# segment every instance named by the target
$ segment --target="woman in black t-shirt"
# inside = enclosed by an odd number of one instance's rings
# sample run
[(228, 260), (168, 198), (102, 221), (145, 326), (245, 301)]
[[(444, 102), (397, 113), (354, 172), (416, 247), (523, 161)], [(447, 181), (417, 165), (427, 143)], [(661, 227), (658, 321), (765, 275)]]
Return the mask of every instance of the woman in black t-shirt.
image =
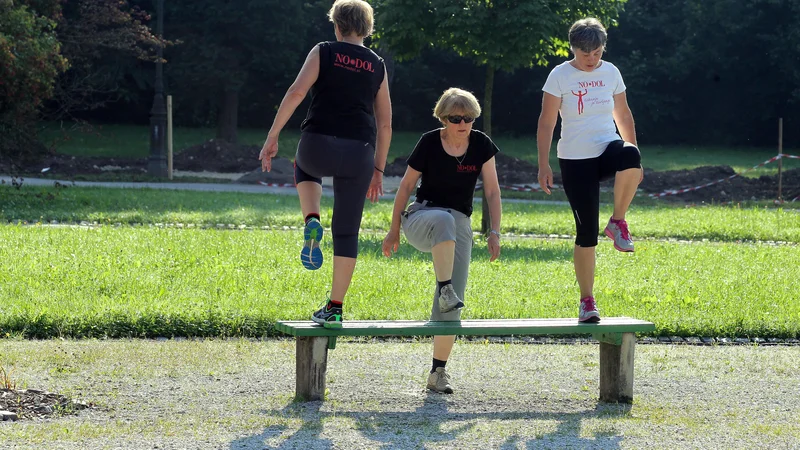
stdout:
[(312, 320), (328, 328), (342, 328), (343, 301), (352, 279), (358, 251), (358, 235), (366, 197), (375, 202), (383, 194), (382, 177), (391, 138), (391, 106), (385, 67), (382, 59), (362, 43), (373, 32), (373, 9), (364, 0), (336, 0), (329, 13), (338, 41), (320, 43), (311, 50), (299, 74), (282, 101), (259, 157), (263, 170), (271, 170), (271, 159), (277, 155), (279, 133), (310, 90), (312, 96), (308, 114), (301, 127), (302, 132), (295, 159), (295, 181), (305, 222), (303, 247), (299, 256), (306, 269), (315, 270), (322, 265), (323, 255), (319, 245), (324, 231), (320, 223), (320, 203), (322, 192), (322, 177), (333, 177), (334, 211), (331, 224), (334, 257), (332, 286), (326, 304), (312, 315)]
[[(500, 237), (501, 201), (494, 156), (499, 150), (487, 135), (472, 128), (473, 121), (481, 114), (480, 106), (474, 95), (461, 89), (451, 88), (444, 92), (434, 108), (434, 115), (444, 127), (423, 134), (408, 160), (408, 167), (396, 194), (390, 230), (383, 243), (383, 253), (387, 257), (398, 250), (401, 225), (408, 242), (420, 251), (431, 252), (437, 282), (431, 314), (431, 321), (458, 321), (463, 306), (473, 239), (470, 221), (474, 193), (478, 176), (482, 175), (491, 218), (491, 231), (488, 238), (488, 249), (492, 262), (500, 255)], [(455, 336), (435, 336), (433, 346), (433, 362), (426, 388), (438, 392), (453, 393), (445, 367), (455, 340)], [(419, 180), (420, 184), (416, 192), (416, 201), (406, 208), (408, 200)]]

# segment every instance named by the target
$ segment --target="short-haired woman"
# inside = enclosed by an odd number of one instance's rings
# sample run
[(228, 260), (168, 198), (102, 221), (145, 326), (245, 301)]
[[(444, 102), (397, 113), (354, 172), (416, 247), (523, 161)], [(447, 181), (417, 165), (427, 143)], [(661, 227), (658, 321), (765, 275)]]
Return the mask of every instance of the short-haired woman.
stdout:
[(606, 30), (597, 19), (587, 18), (574, 23), (569, 31), (569, 42), (574, 58), (555, 67), (545, 81), (541, 114), (538, 123), (537, 139), (539, 171), (538, 180), (543, 190), (549, 195), (553, 180), (553, 173), (548, 161), (554, 128), (560, 112), (562, 121), (561, 136), (557, 146), (563, 186), (572, 210), (577, 230), (574, 251), (574, 266), (580, 290), (579, 322), (598, 322), (600, 317), (593, 294), (596, 259), (595, 254), (599, 231), (599, 187), (602, 180), (614, 178), (614, 211), (604, 231), (613, 242), (616, 249), (623, 252), (634, 252), (634, 245), (624, 218), (643, 175), (632, 113), (627, 103), (626, 88), (619, 70), (612, 64), (601, 59), (605, 49), (607, 38)]
[[(488, 249), (492, 262), (500, 255), (500, 232), (501, 210), (500, 191), (495, 164), (495, 155), (499, 150), (488, 136), (472, 128), (475, 119), (480, 116), (481, 110), (475, 95), (460, 89), (452, 88), (443, 92), (434, 109), (434, 115), (443, 126), (423, 134), (408, 160), (408, 166), (396, 194), (390, 230), (383, 242), (382, 252), (388, 257), (398, 249), (401, 226), (409, 243), (420, 251), (432, 253), (436, 284), (430, 321), (459, 321), (464, 301), (473, 240), (470, 218), (473, 208), (473, 198), (478, 178), (481, 173), (491, 218), (491, 231), (488, 237)], [(454, 345), (455, 336), (435, 336), (433, 344), (433, 362), (427, 383), (427, 389), (443, 393), (453, 392), (445, 366)], [(407, 203), (419, 180), (419, 187), (416, 191), (416, 200), (406, 208)]]
[(322, 177), (333, 177), (334, 201), (332, 222), (333, 248), (333, 279), (329, 297), (324, 305), (312, 315), (312, 320), (326, 327), (339, 329), (342, 325), (343, 302), (354, 272), (358, 250), (358, 235), (366, 197), (375, 203), (382, 193), (382, 177), (391, 138), (391, 105), (385, 66), (382, 58), (364, 46), (364, 39), (373, 33), (373, 8), (364, 0), (336, 0), (329, 12), (329, 18), (333, 22), (336, 41), (320, 43), (311, 50), (299, 74), (282, 101), (259, 157), (263, 170), (271, 170), (271, 159), (277, 155), (279, 133), (310, 90), (311, 105), (301, 128), (302, 132), (295, 159), (295, 180), (305, 223), (301, 262), (307, 269), (316, 270), (322, 265), (323, 257), (319, 244), (323, 234), (320, 218), (320, 203), (322, 192)]

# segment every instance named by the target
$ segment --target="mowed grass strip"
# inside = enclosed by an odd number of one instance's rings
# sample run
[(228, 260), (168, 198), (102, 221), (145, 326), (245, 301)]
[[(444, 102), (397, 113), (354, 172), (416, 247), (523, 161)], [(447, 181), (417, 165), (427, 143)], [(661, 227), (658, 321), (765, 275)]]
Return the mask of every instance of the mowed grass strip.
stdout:
[[(155, 224), (160, 223), (205, 225), (296, 226), (301, 224), (299, 201), (295, 195), (253, 194), (229, 192), (204, 192), (138, 189), (71, 188), (63, 189), (24, 187), (20, 190), (0, 185), (0, 221), (52, 222), (78, 223), (85, 221), (103, 224)], [(663, 205), (640, 205), (635, 201), (627, 217), (634, 239), (649, 238), (707, 239), (718, 241), (771, 241), (800, 242), (800, 214), (798, 210), (749, 206), (708, 206), (686, 207)], [(574, 221), (568, 206), (559, 204), (538, 204), (505, 202), (501, 231), (508, 233), (544, 235), (574, 235)], [(392, 199), (385, 199), (375, 204), (367, 202), (362, 227), (366, 229), (388, 230), (391, 221)], [(329, 228), (332, 214), (333, 198), (322, 197), (322, 223)], [(601, 207), (600, 221), (603, 226), (612, 212), (610, 204)], [(476, 202), (473, 223), (478, 228), (481, 216), (481, 205)]]
[[(300, 232), (193, 230), (128, 227), (53, 227), (1, 225), (0, 232), (0, 335), (41, 338), (56, 337), (255, 336), (272, 335), (274, 321), (305, 319), (325, 300), (331, 277), (331, 244), (327, 237), (322, 247), (328, 260), (320, 271), (305, 271), (298, 260), (301, 243)], [(800, 253), (795, 246), (772, 246), (764, 244), (640, 242), (634, 255), (617, 253), (606, 239), (598, 248), (598, 271), (595, 293), (603, 316), (628, 316), (655, 322), (658, 335), (796, 337), (800, 335), (800, 283)], [(484, 241), (476, 239), (464, 318), (552, 318), (576, 316), (578, 291), (572, 270), (572, 240), (505, 239), (500, 262), (489, 263)], [(345, 308), (345, 319), (425, 320), (429, 317), (434, 277), (429, 255), (418, 252), (405, 242), (391, 260), (379, 255), (383, 233), (366, 233), (361, 240), (362, 252)]]

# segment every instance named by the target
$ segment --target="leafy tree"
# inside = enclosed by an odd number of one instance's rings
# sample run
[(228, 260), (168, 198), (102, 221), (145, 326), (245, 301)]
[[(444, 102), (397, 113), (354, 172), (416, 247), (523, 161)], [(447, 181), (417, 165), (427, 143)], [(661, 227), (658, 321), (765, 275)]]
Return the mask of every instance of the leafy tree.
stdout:
[[(421, 49), (428, 48), (448, 49), (486, 68), (483, 108), (483, 130), (491, 136), (492, 130), (493, 93), (495, 73), (499, 70), (510, 71), (535, 65), (546, 65), (548, 56), (568, 56), (568, 41), (564, 39), (569, 25), (575, 20), (592, 15), (609, 25), (616, 16), (625, 0), (577, 0), (559, 1), (537, 0), (525, 1), (505, 0), (377, 0), (376, 7), (378, 32), (376, 36), (380, 44), (392, 49), (398, 61), (417, 57)], [(484, 217), (481, 230), (486, 232), (488, 228), (487, 202), (483, 201)]]
[[(624, 66), (628, 88), (636, 94), (629, 97), (637, 119), (637, 131), (649, 142), (744, 145), (774, 145), (778, 117), (797, 116), (800, 110), (800, 48), (796, 43), (800, 36), (795, 23), (800, 11), (800, 0), (711, 0), (700, 2), (688, 0), (637, 0), (630, 2), (620, 18), (620, 26), (609, 47), (615, 62)], [(787, 132), (800, 137), (796, 127), (787, 127)]]
[(137, 5), (130, 5), (124, 0), (66, 0), (63, 4), (56, 31), (60, 42), (62, 55), (68, 59), (70, 68), (57, 79), (50, 117), (58, 119), (65, 115), (71, 115), (76, 112), (93, 110), (104, 106), (108, 102), (118, 100), (123, 94), (120, 88), (122, 80), (136, 64), (137, 60), (154, 61), (157, 47), (169, 43), (155, 37), (146, 23), (151, 17)]
[(305, 48), (305, 35), (311, 21), (306, 19), (306, 10), (317, 8), (318, 4), (306, 5), (302, 2), (277, 0), (248, 0), (235, 3), (212, 0), (171, 0), (166, 3), (165, 36), (183, 41), (165, 56), (170, 62), (166, 69), (171, 81), (170, 90), (175, 93), (176, 108), (194, 109), (199, 115), (216, 118), (218, 126), (217, 137), (232, 143), (237, 141), (239, 101), (241, 94), (260, 84), (286, 86), (286, 80), (296, 74), (309, 47)]
[(53, 87), (56, 76), (67, 68), (67, 61), (60, 54), (60, 45), (56, 38), (55, 29), (58, 12), (58, 0), (22, 1), (0, 0), (0, 137), (0, 156), (5, 160), (18, 163), (42, 153), (45, 149), (35, 140), (34, 125), (40, 105), (52, 95)]

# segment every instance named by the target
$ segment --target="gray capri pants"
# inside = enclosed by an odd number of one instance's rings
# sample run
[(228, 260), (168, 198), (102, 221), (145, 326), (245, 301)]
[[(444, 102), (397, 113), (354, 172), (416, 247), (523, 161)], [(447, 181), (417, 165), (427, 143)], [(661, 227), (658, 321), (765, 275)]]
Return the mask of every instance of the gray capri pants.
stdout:
[[(473, 240), (470, 218), (457, 210), (426, 206), (427, 201), (421, 203), (413, 202), (401, 216), (401, 223), (405, 236), (411, 245), (422, 252), (431, 252), (432, 248), (439, 243), (451, 240), (455, 241), (455, 251), (452, 278), (453, 288), (460, 299), (466, 303), (464, 295), (467, 283)], [(444, 314), (439, 311), (438, 301), (439, 293), (438, 285), (435, 284), (434, 294), (430, 321), (459, 321), (461, 316), (461, 310), (452, 311)]]

